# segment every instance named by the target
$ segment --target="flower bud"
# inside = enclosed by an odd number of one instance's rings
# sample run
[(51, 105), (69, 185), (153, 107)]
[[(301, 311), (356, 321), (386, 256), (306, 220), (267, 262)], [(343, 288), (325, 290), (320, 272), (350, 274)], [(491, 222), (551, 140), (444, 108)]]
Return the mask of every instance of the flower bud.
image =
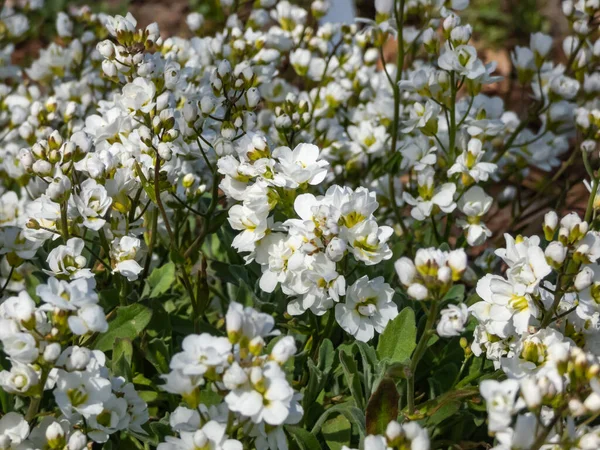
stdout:
[(109, 78), (116, 77), (118, 72), (117, 69), (116, 65), (110, 60), (106, 59), (107, 60), (103, 60), (101, 64), (103, 73)]
[(546, 240), (552, 241), (555, 232), (558, 224), (558, 217), (555, 211), (551, 210), (545, 214), (543, 228)]
[(586, 153), (590, 153), (596, 150), (596, 142), (593, 140), (589, 139), (584, 141), (583, 141), (580, 146), (582, 152)]
[(271, 352), (270, 358), (280, 364), (284, 364), (293, 356), (296, 351), (296, 346), (293, 337), (289, 336), (285, 336), (276, 343), (273, 348)]
[(67, 446), (67, 450), (83, 450), (87, 445), (87, 440), (84, 434), (79, 431), (75, 431), (69, 438)]
[(421, 284), (417, 283), (413, 283), (408, 287), (407, 291), (408, 295), (416, 300), (425, 300), (428, 296), (429, 294), (427, 288)]
[(186, 17), (186, 22), (191, 31), (195, 32), (197, 31), (203, 26), (204, 22), (204, 17), (201, 13), (193, 12)]
[(545, 256), (547, 261), (552, 267), (557, 268), (561, 266), (565, 260), (567, 253), (567, 248), (561, 243), (557, 241), (552, 241), (548, 246), (545, 251)]
[(49, 162), (42, 160), (39, 160), (35, 161), (32, 167), (32, 171), (36, 174), (43, 177), (45, 176), (49, 176), (52, 174), (53, 166)]
[(192, 124), (197, 120), (198, 116), (198, 107), (196, 102), (194, 101), (189, 101), (184, 104), (183, 109), (183, 114), (184, 118), (187, 123)]
[(587, 288), (592, 284), (594, 276), (594, 271), (589, 267), (587, 266), (582, 268), (580, 272), (576, 276), (574, 282), (574, 286), (579, 292)]
[(44, 361), (51, 363), (52, 363), (57, 360), (60, 355), (61, 351), (61, 347), (59, 343), (49, 343), (44, 350), (43, 355)]
[(262, 349), (264, 348), (265, 343), (264, 339), (260, 336), (255, 336), (250, 342), (248, 348), (251, 353), (256, 356), (258, 356), (262, 353)]
[(160, 142), (157, 147), (158, 153), (160, 157), (161, 158), (166, 161), (167, 161), (171, 160), (172, 156), (172, 151), (170, 145), (166, 143), (162, 142)]
[(97, 52), (98, 51), (104, 58), (108, 59), (112, 58), (115, 52), (114, 48), (114, 44), (109, 40), (105, 40), (100, 42), (96, 45)]
[(215, 99), (211, 96), (206, 96), (202, 97), (200, 101), (200, 110), (201, 110), (203, 114), (207, 115), (213, 112), (215, 105)]
[(227, 76), (231, 73), (232, 68), (230, 62), (227, 60), (222, 60), (218, 65), (217, 69), (217, 73), (219, 77), (223, 78)]
[(52, 422), (46, 429), (45, 435), (50, 448), (60, 448), (64, 446), (65, 432), (61, 426), (58, 422)]
[(257, 106), (261, 99), (260, 94), (257, 88), (250, 88), (246, 93), (246, 98), (248, 107), (250, 108), (254, 108)]
[(347, 243), (340, 238), (334, 237), (329, 243), (326, 249), (326, 253), (328, 258), (335, 262), (340, 261), (344, 256), (347, 249)]

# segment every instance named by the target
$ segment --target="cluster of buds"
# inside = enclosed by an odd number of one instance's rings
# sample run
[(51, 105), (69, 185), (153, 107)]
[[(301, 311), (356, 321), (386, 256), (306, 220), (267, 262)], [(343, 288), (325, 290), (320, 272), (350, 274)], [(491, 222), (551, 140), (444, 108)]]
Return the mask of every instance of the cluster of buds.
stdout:
[[(549, 264), (556, 269), (561, 267), (570, 256), (575, 264), (589, 264), (596, 261), (600, 255), (600, 234), (595, 231), (590, 231), (588, 223), (584, 221), (575, 213), (571, 213), (563, 217), (559, 223), (557, 214), (552, 210), (545, 215), (543, 227), (545, 237), (549, 242), (545, 252), (546, 259)], [(558, 231), (557, 240), (554, 239), (557, 231)]]
[(81, 160), (89, 148), (88, 144), (83, 145), (78, 145), (78, 136), (74, 135), (72, 139), (65, 141), (62, 137), (59, 132), (55, 130), (50, 135), (48, 139), (39, 141), (32, 146), (31, 149), (25, 148), (20, 151), (19, 158), (22, 165), (31, 174), (44, 178), (49, 177), (53, 177), (56, 172), (65, 173), (69, 172), (73, 163)]
[(558, 372), (569, 380), (568, 388), (569, 396), (568, 406), (571, 413), (575, 416), (581, 416), (587, 414), (600, 412), (600, 363), (597, 357), (585, 351), (578, 347), (573, 346), (565, 359), (558, 364)]
[(309, 112), (309, 106), (306, 100), (299, 100), (296, 95), (292, 93), (288, 93), (285, 101), (282, 105), (277, 107), (275, 111), (275, 125), (280, 135), (283, 136), (289, 132), (297, 132), (305, 128), (309, 123), (311, 119), (311, 115)]
[(416, 254), (414, 262), (405, 256), (395, 262), (395, 268), (401, 282), (407, 289), (408, 295), (416, 300), (439, 300), (445, 295), (455, 282), (460, 280), (467, 267), (467, 256), (463, 249), (445, 251), (434, 248), (419, 249)]

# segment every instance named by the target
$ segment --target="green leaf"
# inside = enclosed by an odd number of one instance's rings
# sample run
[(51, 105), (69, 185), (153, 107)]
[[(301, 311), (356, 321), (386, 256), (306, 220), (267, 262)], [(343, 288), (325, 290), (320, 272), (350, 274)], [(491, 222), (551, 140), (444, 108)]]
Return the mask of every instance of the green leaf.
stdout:
[(113, 346), (114, 341), (118, 338), (127, 338), (131, 340), (135, 339), (143, 331), (150, 321), (153, 312), (148, 308), (138, 303), (132, 305), (120, 307), (117, 310), (116, 317), (109, 323), (109, 327), (107, 332), (99, 336), (95, 344), (96, 349), (104, 351), (110, 350)]
[(121, 376), (129, 381), (132, 379), (131, 368), (131, 364), (133, 356), (133, 346), (131, 340), (126, 338), (116, 338), (113, 345), (112, 364), (112, 371), (114, 376)]
[(168, 290), (174, 283), (176, 278), (175, 275), (175, 265), (172, 261), (160, 267), (154, 269), (148, 278), (148, 283), (150, 290), (149, 297), (152, 298), (156, 297), (168, 291)]
[(153, 185), (150, 185), (143, 172), (143, 171), (137, 162), (135, 162), (135, 166), (136, 172), (140, 179), (143, 188), (146, 193), (155, 205), (157, 201)]
[(338, 353), (343, 370), (348, 386), (357, 406), (361, 409), (364, 409), (365, 403), (361, 387), (360, 377), (358, 371), (354, 355), (349, 355), (341, 348)]
[(147, 344), (145, 351), (146, 360), (150, 362), (157, 370), (160, 374), (169, 373), (169, 366), (170, 356), (168, 347), (162, 338), (155, 338)]
[(450, 301), (455, 303), (459, 303), (464, 300), (465, 292), (465, 286), (461, 284), (457, 284), (452, 286), (449, 291), (445, 294), (442, 300), (443, 302)]
[(391, 363), (398, 362), (403, 362), (409, 359), (416, 346), (416, 338), (417, 332), (414, 311), (409, 307), (405, 307), (393, 321), (389, 322), (379, 339), (377, 351), (380, 360), (388, 359)]
[(305, 410), (307, 410), (311, 404), (315, 401), (319, 394), (322, 390), (325, 384), (326, 376), (314, 363), (311, 359), (307, 359), (307, 364), (309, 372), (309, 378), (308, 383), (304, 391), (303, 404)]
[(294, 440), (302, 450), (309, 450), (320, 449), (321, 445), (317, 439), (313, 434), (302, 428), (297, 426), (286, 426), (285, 428)]
[(339, 415), (336, 417), (328, 420), (322, 425), (321, 431), (324, 437), (328, 447), (332, 450), (341, 450), (343, 446), (349, 443), (351, 438), (351, 424), (347, 418), (343, 415)]
[(344, 415), (352, 425), (356, 426), (361, 436), (366, 436), (366, 429), (364, 413), (356, 407), (353, 401), (338, 404), (324, 411), (321, 416), (316, 422), (311, 431), (314, 434), (318, 434), (321, 428), (330, 415), (338, 413)]
[(365, 398), (367, 398), (371, 395), (371, 391), (374, 383), (374, 376), (377, 368), (384, 368), (379, 363), (375, 349), (371, 346), (363, 342), (357, 341), (355, 344), (359, 351), (362, 359), (363, 377), (365, 388)]
[(395, 384), (393, 380), (389, 378), (383, 378), (379, 385), (369, 400), (366, 410), (366, 429), (368, 434), (384, 434), (387, 425), (393, 420), (397, 420), (398, 414), (398, 405), (400, 397)]
[(333, 366), (335, 354), (332, 342), (326, 338), (322, 342), (319, 348), (319, 360), (318, 365), (319, 369), (325, 373), (329, 373)]

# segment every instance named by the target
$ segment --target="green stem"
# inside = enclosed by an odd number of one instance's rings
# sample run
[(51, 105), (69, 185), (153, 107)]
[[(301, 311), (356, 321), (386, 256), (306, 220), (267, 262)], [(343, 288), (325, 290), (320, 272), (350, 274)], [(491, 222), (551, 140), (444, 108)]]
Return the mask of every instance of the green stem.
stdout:
[(41, 403), (43, 395), (44, 389), (49, 373), (47, 369), (42, 369), (42, 374), (40, 378), (40, 393), (38, 396), (32, 397), (31, 401), (29, 405), (26, 414), (25, 419), (29, 424), (35, 418), (39, 410)]
[(426, 350), (430, 335), (430, 333), (436, 320), (438, 307), (437, 301), (433, 301), (429, 312), (425, 326), (412, 358), (410, 368), (407, 389), (408, 414), (410, 415), (414, 414), (415, 407), (414, 404), (415, 388), (414, 386), (416, 370), (420, 361)]
[[(396, 79), (392, 86), (394, 98), (394, 117), (392, 125), (392, 139), (390, 152), (390, 156), (395, 155), (397, 148), (400, 108), (400, 92), (399, 83), (402, 79), (404, 66), (404, 42), (403, 38), (404, 10), (405, 0), (400, 0), (399, 7), (396, 13), (396, 23), (398, 30), (398, 46), (396, 66)], [(397, 219), (402, 229), (404, 237), (408, 237), (409, 235), (396, 201), (395, 192), (395, 183), (393, 175), (390, 173), (388, 176), (390, 203)], [(382, 61), (382, 62), (385, 67), (385, 61)]]
[(455, 157), (454, 156), (454, 151), (455, 147), (457, 126), (456, 123), (456, 98), (457, 90), (455, 77), (454, 72), (450, 72), (451, 94), (451, 98), (450, 119), (449, 142), (448, 153), (451, 158)]
[[(164, 222), (169, 237), (172, 250), (177, 256), (181, 256), (177, 244), (176, 238), (170, 225), (160, 194), (160, 163), (161, 159), (157, 150), (155, 154), (156, 160), (154, 171), (154, 191), (156, 199), (156, 203)], [(178, 267), (180, 276), (181, 276), (184, 286), (190, 298), (193, 305), (195, 301), (195, 296), (186, 270), (183, 264), (176, 262), (176, 266)]]
[(11, 266), (11, 268), (6, 280), (4, 284), (0, 290), (0, 295), (4, 292), (10, 282), (11, 279), (14, 272), (15, 268), (14, 266)]
[(65, 201), (60, 205), (61, 219), (61, 233), (65, 242), (69, 239), (68, 221), (67, 212), (67, 202)]
[(533, 444), (530, 448), (530, 450), (538, 450), (544, 445), (547, 438), (550, 433), (554, 427), (562, 417), (562, 413), (564, 409), (564, 406), (556, 411), (554, 417), (549, 424), (537, 438)]
[(599, 182), (599, 178), (594, 175), (594, 172), (590, 165), (588, 153), (584, 151), (582, 154), (583, 156), (583, 160), (586, 170), (592, 179), (592, 187), (587, 206), (584, 218), (585, 221), (589, 223), (594, 209), (594, 204), (596, 196), (598, 189)]
[(158, 213), (158, 209), (154, 208), (152, 211), (152, 221), (150, 231), (150, 242), (148, 246), (148, 252), (146, 258), (142, 275), (140, 279), (142, 281), (147, 277), (149, 270), (151, 262), (153, 250), (157, 239), (158, 230), (157, 229)]

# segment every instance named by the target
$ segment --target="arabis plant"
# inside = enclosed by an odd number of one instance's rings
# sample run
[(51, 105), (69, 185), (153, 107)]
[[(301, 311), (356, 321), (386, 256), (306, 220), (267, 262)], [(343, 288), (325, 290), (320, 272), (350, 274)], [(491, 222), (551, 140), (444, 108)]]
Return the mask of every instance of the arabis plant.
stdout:
[[(596, 21), (600, 7), (597, 1), (563, 1), (562, 7), (570, 33), (560, 43), (540, 31), (508, 51), (512, 62), (511, 87), (523, 92), (514, 110), (492, 90), (500, 81), (495, 62), (482, 60), (476, 30), (463, 19), (469, 0), (376, 0), (374, 16), (345, 25), (322, 22), (330, 4), (318, 0), (304, 8), (285, 0), (219, 1), (216, 17), (191, 10), (181, 35), (168, 36), (154, 23), (142, 27), (132, 14), (110, 16), (82, 6), (50, 13), (41, 0), (2, 2), (0, 37), (0, 449), (133, 449), (188, 450), (383, 449), (493, 448), (497, 450), (600, 449), (600, 203), (597, 140), (600, 135), (600, 46)], [(586, 207), (576, 213), (565, 207), (566, 193), (553, 194), (565, 179), (580, 185)], [(24, 42), (50, 27), (57, 31), (35, 55)], [(391, 46), (396, 57), (384, 58)]]

